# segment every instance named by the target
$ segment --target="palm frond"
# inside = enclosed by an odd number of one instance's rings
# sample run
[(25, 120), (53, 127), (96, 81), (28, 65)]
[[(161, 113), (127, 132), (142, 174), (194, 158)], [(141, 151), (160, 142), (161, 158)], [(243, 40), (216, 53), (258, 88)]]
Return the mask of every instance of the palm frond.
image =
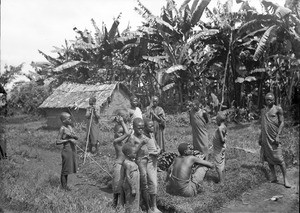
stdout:
[(55, 65), (56, 66), (61, 64), (62, 63), (58, 60), (48, 55), (47, 55), (41, 51), (39, 49), (38, 52), (44, 56), (50, 63)]
[(277, 29), (277, 26), (275, 25), (273, 25), (266, 31), (260, 40), (257, 47), (253, 57), (253, 58), (256, 62), (263, 54), (269, 45), (270, 41), (270, 40), (274, 35)]
[(53, 71), (56, 72), (60, 72), (64, 70), (75, 66), (81, 63), (81, 61), (70, 61), (65, 63), (64, 63), (59, 66), (54, 68)]
[(164, 72), (168, 74), (178, 71), (186, 70), (188, 68), (186, 66), (182, 65), (174, 65), (170, 67)]
[(194, 1), (191, 7), (191, 12), (192, 14), (195, 10), (199, 2), (199, 0), (194, 0)]
[(202, 0), (195, 11), (192, 14), (191, 25), (193, 26), (197, 24), (197, 23), (200, 19), (204, 11), (204, 10), (211, 1), (212, 0)]

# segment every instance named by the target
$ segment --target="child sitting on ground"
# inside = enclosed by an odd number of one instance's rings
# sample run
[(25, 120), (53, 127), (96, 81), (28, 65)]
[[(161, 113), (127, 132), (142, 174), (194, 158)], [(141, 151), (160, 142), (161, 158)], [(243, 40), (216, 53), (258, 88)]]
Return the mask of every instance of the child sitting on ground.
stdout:
[(68, 175), (77, 172), (77, 160), (76, 145), (78, 138), (73, 130), (72, 125), (71, 117), (69, 113), (64, 112), (60, 114), (60, 119), (63, 125), (61, 127), (56, 141), (56, 145), (63, 145), (62, 153), (62, 160), (61, 181), (61, 186), (64, 190), (68, 191), (72, 190), (67, 186), (67, 183)]
[(157, 160), (159, 153), (160, 155), (161, 150), (157, 143), (155, 139), (154, 132), (154, 123), (153, 121), (149, 119), (145, 119), (145, 128), (144, 132), (145, 136), (149, 138), (147, 145), (149, 156), (147, 167), (147, 172), (148, 190), (150, 197), (150, 207), (152, 212), (155, 213), (160, 213), (162, 212), (158, 210), (157, 205), (157, 188), (158, 184), (157, 179)]
[(125, 193), (125, 213), (132, 213), (139, 212), (140, 206), (139, 197), (140, 199), (140, 175), (139, 171), (138, 166), (135, 162), (136, 154), (136, 148), (129, 143), (127, 143), (122, 147), (122, 151), (125, 157), (125, 160), (123, 161), (121, 175), (121, 179), (123, 184), (122, 186)]
[(215, 166), (218, 174), (219, 180), (219, 182), (222, 182), (223, 178), (223, 173), (225, 166), (225, 150), (226, 146), (225, 142), (227, 131), (225, 123), (226, 117), (224, 113), (218, 113), (216, 120), (218, 126), (217, 130), (216, 130), (212, 140), (213, 148), (213, 157)]
[(124, 200), (122, 187), (122, 183), (120, 179), (121, 171), (122, 164), (125, 158), (125, 157), (122, 151), (122, 148), (125, 142), (130, 135), (130, 134), (125, 123), (122, 116), (117, 116), (116, 119), (117, 124), (115, 125), (114, 130), (114, 138), (113, 145), (115, 149), (116, 155), (113, 172), (113, 194), (114, 192), (113, 199), (113, 208), (117, 207), (118, 203), (122, 205), (124, 204)]

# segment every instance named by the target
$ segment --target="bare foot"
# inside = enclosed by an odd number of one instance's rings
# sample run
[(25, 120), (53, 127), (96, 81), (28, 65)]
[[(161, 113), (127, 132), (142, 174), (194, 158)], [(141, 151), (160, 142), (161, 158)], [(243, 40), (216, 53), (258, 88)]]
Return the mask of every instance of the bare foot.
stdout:
[(291, 188), (292, 187), (288, 182), (286, 179), (284, 182), (284, 186), (287, 188)]
[(155, 207), (155, 208), (152, 209), (152, 212), (155, 213), (162, 213), (159, 209)]

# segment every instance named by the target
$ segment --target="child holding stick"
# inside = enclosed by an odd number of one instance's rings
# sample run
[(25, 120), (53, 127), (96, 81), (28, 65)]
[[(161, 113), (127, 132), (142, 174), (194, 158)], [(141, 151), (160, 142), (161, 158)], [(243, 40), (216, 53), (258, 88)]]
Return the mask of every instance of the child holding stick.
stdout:
[(77, 172), (77, 160), (76, 145), (78, 138), (73, 130), (72, 125), (71, 117), (69, 113), (64, 112), (60, 114), (60, 119), (62, 123), (56, 142), (56, 145), (63, 145), (62, 153), (62, 160), (61, 181), (61, 186), (64, 190), (68, 191), (72, 190), (67, 186), (67, 183), (68, 175)]

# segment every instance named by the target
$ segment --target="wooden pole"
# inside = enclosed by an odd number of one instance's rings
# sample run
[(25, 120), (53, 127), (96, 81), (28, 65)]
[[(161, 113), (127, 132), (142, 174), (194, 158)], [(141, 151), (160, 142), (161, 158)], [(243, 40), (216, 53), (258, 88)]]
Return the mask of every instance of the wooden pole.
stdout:
[(86, 157), (87, 153), (87, 149), (89, 141), (90, 132), (93, 116), (93, 111), (92, 109), (90, 120), (88, 131), (87, 137), (85, 150), (84, 155), (84, 159), (83, 164), (85, 164)]

